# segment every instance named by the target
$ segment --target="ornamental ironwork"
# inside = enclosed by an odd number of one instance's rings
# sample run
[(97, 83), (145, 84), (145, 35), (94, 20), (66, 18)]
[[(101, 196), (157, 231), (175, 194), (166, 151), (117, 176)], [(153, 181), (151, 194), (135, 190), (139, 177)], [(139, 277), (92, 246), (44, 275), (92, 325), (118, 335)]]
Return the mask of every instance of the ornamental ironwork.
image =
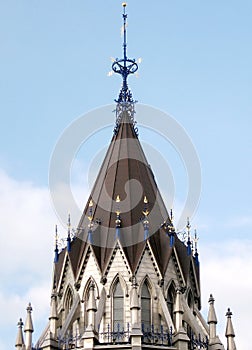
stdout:
[(130, 327), (128, 322), (125, 328), (120, 325), (119, 322), (113, 330), (110, 324), (108, 324), (102, 332), (99, 326), (99, 329), (98, 327), (99, 338), (99, 342), (105, 344), (113, 344), (130, 343)]
[(145, 328), (145, 324), (142, 324), (142, 343), (145, 344), (150, 344), (160, 346), (172, 346), (172, 326), (168, 329), (164, 330), (163, 326), (161, 325), (159, 329), (155, 329), (153, 324), (149, 327)]

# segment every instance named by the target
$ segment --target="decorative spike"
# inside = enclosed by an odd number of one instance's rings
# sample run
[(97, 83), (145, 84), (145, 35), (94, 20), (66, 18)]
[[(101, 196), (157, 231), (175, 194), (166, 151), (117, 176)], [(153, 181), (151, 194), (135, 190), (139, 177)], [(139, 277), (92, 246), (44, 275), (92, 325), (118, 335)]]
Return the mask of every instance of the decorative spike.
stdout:
[(120, 237), (120, 229), (121, 225), (120, 210), (120, 206), (119, 204), (121, 200), (120, 201), (120, 196), (118, 195), (117, 194), (116, 199), (117, 207), (115, 213), (116, 211), (116, 218), (115, 222), (116, 226), (116, 235), (115, 239), (119, 239)]
[(70, 252), (71, 250), (71, 221), (70, 214), (69, 212), (68, 219), (68, 228), (67, 243), (67, 251)]
[(24, 324), (23, 325), (22, 318), (20, 318), (18, 324), (17, 323), (18, 329), (18, 333), (17, 335), (15, 347), (18, 349), (16, 350), (23, 350), (25, 346), (24, 341), (23, 332), (22, 328)]
[(194, 237), (193, 241), (194, 239), (195, 251), (194, 255), (195, 259), (195, 262), (198, 267), (199, 265), (199, 260), (198, 256), (199, 258), (198, 249), (198, 241), (199, 239), (197, 234), (197, 230), (195, 229), (194, 233)]
[(210, 294), (209, 303), (209, 307), (207, 323), (209, 324), (209, 336), (210, 342), (211, 342), (215, 341), (216, 335), (216, 329), (217, 319), (215, 311), (214, 303), (215, 299), (214, 299), (212, 294)]
[(28, 350), (32, 350), (32, 334), (34, 330), (33, 328), (33, 324), (31, 314), (32, 310), (31, 303), (29, 303), (27, 309), (27, 316), (25, 324), (24, 330), (26, 337), (26, 349)]
[(143, 224), (144, 228), (144, 240), (146, 241), (148, 239), (149, 235), (149, 222), (148, 217), (149, 213), (148, 204), (148, 200), (146, 196), (144, 196), (144, 201), (143, 199), (144, 204), (144, 208), (142, 212), (144, 216)]
[(58, 261), (59, 256), (58, 243), (58, 234), (57, 225), (55, 225), (55, 251), (54, 249), (55, 254), (54, 259), (54, 263), (57, 263)]
[(234, 340), (235, 334), (232, 322), (231, 315), (232, 317), (232, 311), (231, 313), (230, 308), (228, 308), (226, 315), (227, 316), (227, 320), (225, 336), (227, 337), (227, 350), (236, 350), (236, 345)]
[(113, 62), (112, 66), (112, 70), (116, 73), (120, 74), (122, 76), (123, 82), (122, 87), (119, 94), (118, 100), (116, 100), (116, 102), (121, 103), (133, 103), (132, 95), (128, 87), (128, 85), (127, 81), (128, 75), (133, 74), (138, 70), (138, 65), (135, 60), (136, 59), (129, 59), (127, 56), (127, 42), (126, 37), (127, 19), (126, 8), (127, 4), (125, 2), (122, 4), (123, 8), (123, 15), (122, 13), (123, 21), (122, 33), (123, 35), (123, 58), (121, 59), (117, 59)]
[(89, 221), (88, 230), (88, 241), (91, 245), (93, 243), (93, 239), (92, 237), (93, 231), (92, 231), (94, 223), (93, 225), (93, 201), (94, 200), (90, 199), (89, 204), (89, 213), (88, 217)]
[(173, 223), (173, 212), (171, 208), (170, 211), (170, 224), (169, 224), (166, 226), (168, 230), (168, 235), (170, 239), (170, 247), (173, 247), (174, 246), (175, 238), (175, 229)]
[(190, 226), (189, 216), (187, 219), (187, 227), (186, 225), (187, 230), (187, 234), (188, 238), (187, 243), (187, 254), (189, 257), (192, 253), (192, 244), (190, 235), (190, 231), (191, 225)]

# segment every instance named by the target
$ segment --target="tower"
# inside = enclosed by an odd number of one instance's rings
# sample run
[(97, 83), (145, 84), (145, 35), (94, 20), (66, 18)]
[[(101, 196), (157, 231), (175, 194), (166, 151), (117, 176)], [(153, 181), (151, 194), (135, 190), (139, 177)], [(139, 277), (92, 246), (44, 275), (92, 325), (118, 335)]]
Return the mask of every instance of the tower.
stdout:
[[(60, 349), (146, 349), (161, 348), (186, 350), (194, 348), (216, 350), (225, 349), (216, 334), (217, 319), (214, 308), (214, 301), (211, 296), (208, 322), (201, 316), (200, 270), (197, 247), (193, 252), (189, 219), (187, 225), (187, 243), (180, 240), (173, 224), (172, 214), (169, 214), (157, 186), (154, 175), (142, 149), (135, 124), (135, 103), (128, 85), (128, 76), (135, 73), (138, 68), (137, 62), (127, 57), (126, 30), (126, 4), (123, 3), (123, 58), (115, 60), (112, 65), (113, 72), (122, 75), (122, 86), (116, 104), (116, 123), (111, 142), (73, 238), (70, 234), (70, 217), (68, 228), (66, 246), (59, 252), (56, 228), (56, 237), (51, 306), (48, 325), (34, 348), (47, 350)], [(19, 334), (16, 345), (17, 349), (31, 349), (33, 327), (31, 317), (31, 305), (27, 309), (27, 322), (25, 328), (27, 338), (25, 346), (22, 334), (22, 321), (19, 322)], [(234, 333), (231, 321), (231, 313), (227, 312), (228, 325), (226, 334), (228, 339), (228, 350), (235, 350)]]

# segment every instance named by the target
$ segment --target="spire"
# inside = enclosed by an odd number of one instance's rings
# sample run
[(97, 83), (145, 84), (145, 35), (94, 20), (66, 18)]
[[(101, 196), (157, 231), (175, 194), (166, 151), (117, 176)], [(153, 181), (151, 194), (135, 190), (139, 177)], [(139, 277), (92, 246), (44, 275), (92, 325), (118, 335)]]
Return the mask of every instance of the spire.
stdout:
[(33, 328), (33, 324), (31, 314), (32, 310), (31, 303), (29, 303), (27, 309), (27, 315), (24, 330), (26, 337), (26, 350), (31, 350), (32, 348), (32, 334), (34, 330)]
[(57, 311), (57, 295), (55, 291), (54, 290), (51, 296), (51, 300), (50, 315), (49, 319), (50, 323), (50, 332), (52, 333), (53, 337), (56, 337), (57, 329), (57, 322), (58, 318)]
[(169, 223), (167, 227), (168, 231), (168, 235), (170, 238), (170, 247), (173, 247), (175, 240), (174, 235), (175, 237), (175, 229), (173, 223), (173, 217), (174, 219), (172, 208), (170, 211), (170, 225)]
[(215, 341), (216, 335), (216, 329), (217, 319), (215, 311), (214, 303), (215, 299), (214, 299), (212, 294), (210, 294), (209, 303), (209, 309), (207, 322), (209, 325), (209, 336), (210, 344), (214, 339)]
[(190, 229), (191, 227), (190, 222), (188, 217), (187, 219), (187, 227), (186, 225), (187, 231), (187, 238), (188, 236), (187, 245), (187, 255), (190, 256), (192, 252), (192, 250), (191, 243), (192, 245), (190, 234)]
[(236, 347), (234, 339), (235, 335), (235, 334), (231, 318), (232, 314), (232, 311), (231, 313), (230, 308), (228, 308), (226, 315), (227, 316), (227, 320), (225, 336), (227, 337), (227, 350), (236, 350)]
[(88, 322), (88, 327), (91, 327), (93, 330), (95, 326), (95, 314), (97, 310), (96, 302), (95, 297), (95, 292), (94, 294), (95, 288), (95, 286), (93, 282), (90, 284), (89, 293), (87, 304)]
[(198, 241), (199, 239), (197, 234), (197, 230), (195, 228), (194, 235), (194, 239), (193, 239), (195, 247), (195, 252), (194, 254), (196, 265), (199, 266), (199, 260), (198, 255), (199, 257), (198, 250)]
[(94, 200), (90, 199), (89, 204), (89, 209), (88, 218), (89, 222), (88, 227), (88, 239), (89, 243), (93, 244), (92, 243), (93, 240), (92, 237), (93, 230), (92, 232), (93, 226), (93, 201)]
[(183, 328), (182, 322), (182, 318), (184, 311), (182, 304), (182, 298), (181, 288), (177, 288), (176, 292), (176, 296), (174, 308), (175, 318), (175, 325), (177, 332), (181, 331)]
[(116, 73), (120, 74), (121, 75), (123, 80), (122, 87), (119, 94), (118, 100), (116, 100), (116, 102), (121, 103), (134, 103), (131, 92), (128, 86), (127, 79), (130, 74), (134, 74), (138, 69), (138, 66), (135, 60), (136, 59), (129, 59), (127, 56), (127, 42), (126, 38), (127, 34), (126, 32), (127, 20), (126, 8), (127, 4), (125, 2), (122, 4), (123, 8), (123, 15), (122, 13), (123, 21), (123, 57), (122, 59), (118, 59), (118, 58), (113, 62), (112, 66), (112, 70)]
[(67, 243), (67, 251), (70, 252), (71, 250), (71, 235), (70, 237), (71, 233), (71, 224), (70, 213), (68, 216), (68, 228)]
[(116, 221), (115, 219), (116, 227), (116, 239), (119, 238), (120, 238), (120, 230), (121, 224), (120, 211), (119, 204), (121, 200), (120, 201), (120, 197), (121, 196), (117, 195), (116, 200), (117, 205), (116, 212)]
[(149, 223), (148, 216), (149, 212), (148, 205), (148, 200), (146, 196), (144, 196), (144, 210), (142, 212), (144, 216), (143, 224), (144, 228), (144, 240), (147, 240), (149, 236)]
[(15, 347), (18, 349), (16, 350), (23, 350), (25, 346), (24, 343), (23, 331), (22, 328), (24, 324), (23, 325), (22, 319), (21, 317), (17, 325), (18, 327), (18, 333), (17, 335)]
[(58, 261), (59, 256), (58, 243), (58, 234), (57, 225), (55, 225), (55, 251), (54, 249), (55, 254), (54, 259), (54, 263), (57, 263)]

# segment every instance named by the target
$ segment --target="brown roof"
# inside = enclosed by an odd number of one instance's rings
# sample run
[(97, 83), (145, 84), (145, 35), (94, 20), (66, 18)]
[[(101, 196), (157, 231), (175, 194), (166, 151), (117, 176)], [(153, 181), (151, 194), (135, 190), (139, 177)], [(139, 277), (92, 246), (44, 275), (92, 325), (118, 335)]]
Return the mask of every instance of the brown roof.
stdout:
[[(94, 224), (94, 228), (92, 236), (92, 242), (96, 256), (102, 270), (103, 270), (110, 256), (111, 250), (114, 246), (116, 234), (116, 221), (117, 217), (116, 210), (120, 211), (121, 228), (120, 229), (120, 240), (133, 272), (136, 266), (144, 248), (144, 232), (142, 220), (144, 217), (143, 213), (144, 207), (144, 196), (148, 201), (147, 208), (148, 206), (149, 233), (151, 235), (158, 231), (162, 224), (169, 219), (167, 211), (156, 184), (153, 173), (147, 161), (131, 120), (127, 111), (124, 111), (118, 131), (113, 137), (104, 160), (101, 167), (87, 204), (85, 208), (78, 227), (79, 231), (83, 230), (84, 238), (87, 239), (90, 210), (89, 204), (91, 199), (93, 203), (92, 210), (92, 220)], [(162, 250), (164, 246), (165, 237), (164, 233), (159, 232), (156, 237), (151, 240), (154, 247), (154, 252), (161, 253), (162, 261), (160, 264), (164, 264), (163, 257), (165, 254)], [(120, 203), (115, 202), (118, 195), (120, 196)]]
[[(143, 220), (144, 216), (143, 212), (144, 208), (148, 210), (149, 232), (149, 242), (163, 278), (172, 252), (169, 238), (163, 226), (164, 221), (170, 225), (170, 218), (158, 189), (153, 173), (148, 163), (134, 128), (134, 125), (128, 111), (123, 111), (121, 117), (120, 124), (112, 139), (83, 213), (78, 226), (79, 236), (71, 244), (71, 250), (69, 257), (76, 277), (78, 273), (83, 256), (87, 250), (87, 245), (91, 244), (102, 273), (104, 273), (111, 256), (117, 238), (119, 239), (132, 272), (135, 272), (145, 248)], [(175, 245), (183, 272), (186, 279), (189, 273), (191, 257), (187, 255), (186, 246), (175, 236)], [(120, 227), (118, 235), (116, 231), (117, 210), (120, 214)], [(92, 241), (88, 242), (90, 223), (92, 227)], [(62, 266), (62, 258), (60, 253), (59, 265)], [(120, 196), (120, 202), (115, 202), (118, 195)], [(59, 266), (54, 271), (59, 275)], [(144, 204), (145, 195), (149, 203)], [(92, 206), (88, 205), (92, 199)], [(198, 266), (195, 271), (198, 275)]]

